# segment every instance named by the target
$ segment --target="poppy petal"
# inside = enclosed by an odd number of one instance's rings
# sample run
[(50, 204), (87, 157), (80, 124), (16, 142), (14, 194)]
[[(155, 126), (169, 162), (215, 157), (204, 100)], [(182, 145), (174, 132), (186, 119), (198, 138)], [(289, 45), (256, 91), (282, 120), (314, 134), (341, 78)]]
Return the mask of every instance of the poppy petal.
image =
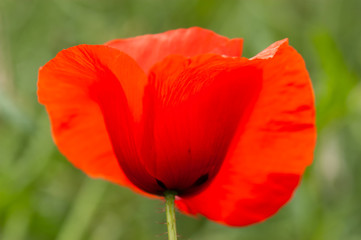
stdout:
[(185, 29), (180, 29), (168, 31), (163, 33), (146, 35), (125, 39), (119, 39), (108, 42), (105, 45), (116, 48), (126, 53), (134, 59), (142, 68), (146, 72), (156, 63), (162, 60), (169, 55), (176, 54), (189, 57), (201, 54), (210, 53), (237, 57), (241, 56), (243, 39), (229, 39), (217, 34), (212, 31), (196, 27)]
[(235, 136), (226, 158), (218, 174), (208, 188), (199, 194), (194, 196), (179, 198), (177, 204), (182, 211), (191, 214), (202, 214), (208, 218), (227, 225), (240, 226), (247, 225), (261, 221), (272, 215), (290, 199), (295, 188), (298, 184), (301, 175), (312, 160), (316, 136), (314, 100), (311, 84), (303, 59), (293, 48), (289, 46), (287, 40), (282, 40), (274, 44), (250, 60), (251, 64), (263, 69), (262, 89), (246, 124)]
[[(130, 125), (140, 121), (142, 110), (142, 101), (144, 86), (147, 82), (147, 77), (133, 59), (118, 50), (105, 46), (80, 45), (62, 51), (53, 59), (40, 69), (39, 73), (38, 90), (39, 101), (45, 105), (50, 117), (54, 139), (59, 149), (72, 163), (90, 176), (103, 178), (113, 182), (134, 188), (118, 164), (124, 162), (122, 158), (134, 158), (134, 135)], [(123, 146), (123, 152), (119, 151), (119, 144)], [(118, 130), (114, 132), (114, 125), (118, 125)], [(112, 129), (112, 134), (108, 134), (108, 129)]]
[(262, 73), (255, 67), (247, 65), (248, 60), (239, 58), (229, 58), (208, 54), (190, 58), (179, 56), (170, 56), (157, 64), (151, 69), (149, 82), (150, 90), (145, 95), (145, 101), (151, 103), (145, 115), (146, 123), (146, 141), (143, 145), (143, 155), (147, 160), (148, 171), (163, 183), (165, 189), (176, 191), (180, 196), (193, 193), (201, 187), (205, 187), (217, 173), (221, 165), (241, 119), (245, 119), (259, 93)]

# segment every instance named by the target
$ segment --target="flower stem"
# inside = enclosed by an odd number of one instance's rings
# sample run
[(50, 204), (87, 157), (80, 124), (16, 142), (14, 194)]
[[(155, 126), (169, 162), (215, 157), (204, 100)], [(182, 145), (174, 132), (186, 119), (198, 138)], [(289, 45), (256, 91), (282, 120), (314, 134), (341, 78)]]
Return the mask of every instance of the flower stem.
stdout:
[(175, 213), (175, 194), (177, 194), (173, 191), (167, 191), (163, 194), (165, 195), (166, 213), (167, 220), (168, 238), (170, 240), (177, 240), (176, 224)]

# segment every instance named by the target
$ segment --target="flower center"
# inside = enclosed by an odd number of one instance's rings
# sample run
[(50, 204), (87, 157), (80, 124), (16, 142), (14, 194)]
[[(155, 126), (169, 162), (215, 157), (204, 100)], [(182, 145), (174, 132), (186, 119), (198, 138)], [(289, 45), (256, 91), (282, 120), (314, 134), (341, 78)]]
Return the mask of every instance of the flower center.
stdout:
[(159, 186), (166, 191), (174, 191), (180, 194), (188, 192), (192, 192), (196, 189), (197, 189), (205, 183), (206, 183), (209, 178), (209, 174), (207, 173), (199, 177), (190, 187), (183, 189), (169, 189), (166, 185), (165, 183), (158, 179), (155, 179), (158, 185)]

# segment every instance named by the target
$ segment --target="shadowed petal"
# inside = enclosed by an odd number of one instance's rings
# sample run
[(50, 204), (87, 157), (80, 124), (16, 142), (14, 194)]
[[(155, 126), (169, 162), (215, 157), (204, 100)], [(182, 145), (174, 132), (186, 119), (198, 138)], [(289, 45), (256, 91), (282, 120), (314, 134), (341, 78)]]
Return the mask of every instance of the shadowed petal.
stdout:
[(289, 200), (295, 188), (298, 184), (301, 175), (312, 160), (316, 136), (315, 121), (314, 98), (309, 77), (302, 58), (293, 48), (289, 46), (286, 39), (275, 43), (251, 60), (251, 65), (263, 69), (263, 76), (262, 89), (246, 124), (240, 128), (234, 138), (226, 158), (218, 174), (210, 185), (204, 191), (197, 195), (183, 198), (178, 200), (178, 206), (182, 211), (192, 214), (202, 214), (208, 218), (225, 224), (237, 226), (247, 225), (261, 221), (277, 212), (279, 208)]
[(145, 134), (147, 141), (143, 143), (142, 154), (148, 160), (145, 164), (148, 170), (164, 184), (165, 188), (177, 191), (179, 195), (191, 194), (208, 184), (216, 174), (221, 166), (237, 128), (247, 117), (248, 113), (253, 106), (261, 87), (261, 71), (255, 67), (248, 65), (248, 60), (239, 58), (228, 58), (208, 54), (190, 58), (179, 56), (171, 56), (154, 66), (150, 72), (149, 87), (146, 91), (145, 100), (150, 105), (145, 105), (145, 117), (146, 121)]

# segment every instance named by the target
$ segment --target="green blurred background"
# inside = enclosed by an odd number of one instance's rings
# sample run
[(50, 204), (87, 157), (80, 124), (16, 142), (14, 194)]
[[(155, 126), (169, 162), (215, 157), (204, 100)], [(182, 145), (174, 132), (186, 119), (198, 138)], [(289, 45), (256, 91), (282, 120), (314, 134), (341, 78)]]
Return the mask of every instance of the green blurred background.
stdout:
[(55, 56), (59, 50), (82, 43), (100, 44), (112, 39), (129, 37), (149, 33), (156, 33), (183, 27), (198, 26), (210, 29), (229, 37), (244, 37), (244, 56), (251, 57), (275, 41), (288, 37), (291, 43), (304, 57), (315, 88), (317, 108), (318, 141), (314, 163), (307, 171), (300, 187), (291, 201), (273, 217), (265, 222), (244, 228), (231, 228), (211, 222), (201, 217), (197, 219), (178, 214), (178, 228), (181, 239), (227, 240), (238, 239), (258, 240), (262, 239), (293, 240), (361, 240), (361, 84), (361, 0), (242, 0), (191, 0), (187, 1), (163, 0), (0, 0), (0, 240), (46, 240), (50, 239), (67, 240), (166, 239), (166, 228), (162, 202), (140, 196), (127, 189), (99, 180), (91, 179), (75, 168), (58, 152), (51, 139), (48, 120), (44, 108), (37, 103), (36, 88), (38, 68)]

